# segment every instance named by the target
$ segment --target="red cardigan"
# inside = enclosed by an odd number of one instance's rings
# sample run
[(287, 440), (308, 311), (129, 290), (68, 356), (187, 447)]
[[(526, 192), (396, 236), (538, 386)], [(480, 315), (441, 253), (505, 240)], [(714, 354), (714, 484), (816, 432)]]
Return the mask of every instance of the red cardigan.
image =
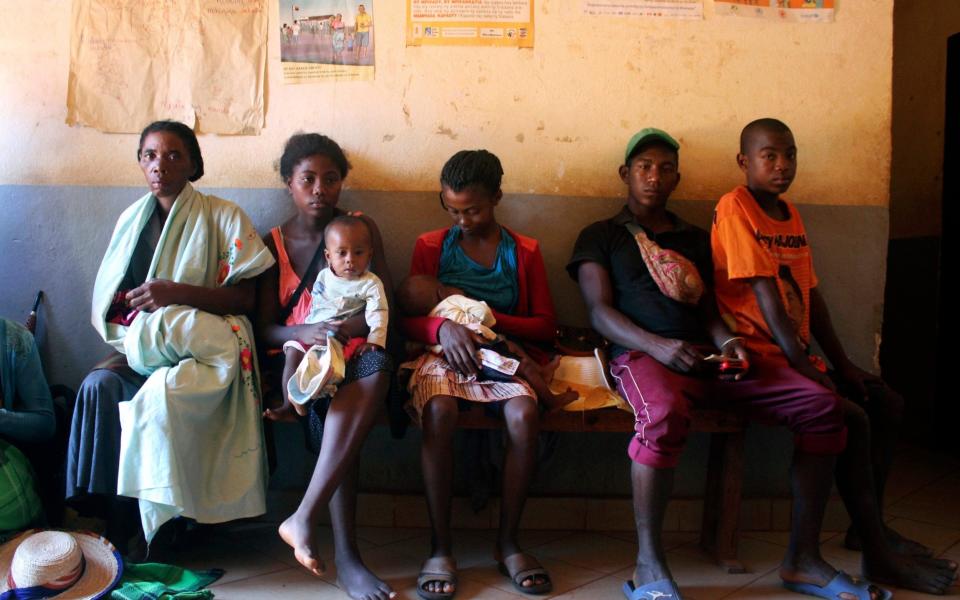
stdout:
[[(541, 342), (553, 342), (556, 332), (556, 316), (549, 289), (543, 258), (536, 240), (516, 233), (505, 228), (515, 241), (518, 267), (518, 298), (514, 315), (508, 315), (493, 310), (496, 321), (495, 330), (520, 341)], [(411, 262), (410, 275), (438, 275), (442, 246), (449, 228), (423, 233), (417, 238)], [(438, 317), (403, 317), (400, 322), (403, 331), (408, 337), (421, 343), (436, 344), (439, 327), (445, 319)]]

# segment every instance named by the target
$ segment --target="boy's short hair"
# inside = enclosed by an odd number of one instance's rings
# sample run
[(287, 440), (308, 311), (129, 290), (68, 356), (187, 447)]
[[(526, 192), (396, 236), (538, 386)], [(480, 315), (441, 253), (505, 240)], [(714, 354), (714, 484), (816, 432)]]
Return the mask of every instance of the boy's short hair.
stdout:
[(441, 186), (445, 186), (458, 193), (469, 186), (476, 185), (483, 187), (491, 195), (499, 191), (501, 186), (503, 171), (500, 160), (493, 154), (483, 149), (476, 150), (462, 150), (453, 155), (443, 166), (440, 177)]
[(357, 216), (349, 215), (341, 215), (334, 218), (328, 223), (324, 229), (324, 241), (332, 229), (339, 227), (347, 227), (362, 226), (367, 236), (368, 244), (373, 245), (372, 232), (365, 220)]
[(743, 129), (740, 136), (740, 154), (747, 154), (750, 144), (756, 135), (761, 132), (784, 133), (793, 133), (785, 123), (777, 119), (768, 117), (754, 120), (747, 124)]
[(627, 143), (624, 155), (624, 164), (629, 166), (632, 159), (638, 154), (649, 146), (654, 145), (661, 145), (671, 150), (678, 156), (679, 144), (675, 139), (666, 132), (660, 129), (651, 127), (647, 127), (635, 133)]

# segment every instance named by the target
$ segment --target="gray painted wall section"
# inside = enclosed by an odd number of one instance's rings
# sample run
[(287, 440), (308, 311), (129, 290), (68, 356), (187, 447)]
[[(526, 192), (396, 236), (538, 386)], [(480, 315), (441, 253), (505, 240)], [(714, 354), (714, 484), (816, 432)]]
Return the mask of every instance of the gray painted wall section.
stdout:
[[(121, 211), (145, 192), (140, 188), (36, 186), (0, 186), (0, 315), (22, 322), (38, 288), (47, 294), (38, 336), (50, 381), (76, 386), (90, 367), (109, 351), (89, 324), (89, 306), (95, 275), (115, 222)], [(888, 230), (888, 209), (876, 207), (807, 205), (800, 207), (815, 254), (815, 266), (836, 327), (850, 355), (865, 367), (872, 367), (881, 319)], [(578, 232), (589, 223), (615, 213), (623, 200), (506, 194), (498, 209), (498, 220), (510, 227), (540, 240), (561, 322), (571, 324), (585, 324), (585, 313), (577, 286), (562, 270)], [(629, 494), (626, 478), (625, 435), (586, 436), (564, 435), (557, 442), (553, 458), (542, 467), (533, 491), (544, 493)], [(384, 237), (391, 272), (397, 280), (406, 274), (415, 235), (450, 222), (438, 205), (436, 192), (408, 193), (345, 191), (340, 199), (344, 207), (365, 212), (376, 218)], [(363, 480), (365, 489), (419, 491), (418, 436), (414, 431), (401, 441), (392, 441), (384, 429), (374, 433), (364, 452)], [(784, 471), (790, 452), (789, 438), (783, 432), (756, 431), (747, 440), (751, 463), (746, 493), (785, 493)], [(283, 189), (200, 189), (233, 200), (248, 212), (261, 233), (292, 215), (292, 205)], [(312, 465), (303, 459), (295, 427), (282, 434), (281, 459), (288, 457), (272, 482), (282, 487), (302, 485)], [(678, 493), (691, 495), (700, 493), (705, 444), (695, 436), (686, 453), (677, 486)], [(705, 227), (710, 224), (713, 202), (675, 201), (672, 208), (686, 219)], [(384, 455), (397, 458), (383, 462)]]

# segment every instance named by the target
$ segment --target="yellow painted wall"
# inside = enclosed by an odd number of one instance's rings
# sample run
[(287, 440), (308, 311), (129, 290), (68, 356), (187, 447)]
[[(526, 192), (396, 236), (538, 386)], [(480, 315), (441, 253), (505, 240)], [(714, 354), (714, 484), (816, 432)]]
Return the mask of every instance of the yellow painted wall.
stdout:
[(956, 0), (909, 0), (896, 3), (894, 17), (892, 156), (890, 213), (891, 221), (891, 237), (899, 238), (932, 235), (940, 235), (943, 158), (947, 37), (960, 32), (960, 3)]
[[(800, 147), (800, 174), (791, 195), (797, 202), (886, 206), (889, 197), (892, 24), (893, 0), (843, 1), (832, 25), (804, 25), (715, 17), (711, 0), (705, 0), (707, 19), (698, 22), (642, 19), (586, 18), (579, 14), (580, 0), (536, 0), (536, 49), (405, 48), (403, 37), (404, 1), (375, 0), (377, 75), (373, 82), (284, 86), (280, 79), (276, 8), (272, 3), (267, 126), (260, 137), (201, 137), (209, 186), (266, 187), (278, 185), (273, 168), (285, 138), (296, 130), (320, 130), (344, 144), (357, 168), (348, 183), (355, 188), (383, 190), (434, 190), (440, 165), (453, 152), (464, 147), (486, 147), (501, 156), (506, 167), (506, 191), (613, 197), (622, 193), (616, 173), (624, 142), (633, 131), (648, 124), (666, 128), (681, 140), (683, 179), (677, 197), (713, 200), (741, 180), (734, 161), (739, 130), (749, 119), (777, 115), (793, 127)], [(0, 184), (128, 185), (142, 182), (134, 159), (135, 137), (109, 134), (64, 125), (70, 13), (67, 0), (6, 0), (0, 4)]]

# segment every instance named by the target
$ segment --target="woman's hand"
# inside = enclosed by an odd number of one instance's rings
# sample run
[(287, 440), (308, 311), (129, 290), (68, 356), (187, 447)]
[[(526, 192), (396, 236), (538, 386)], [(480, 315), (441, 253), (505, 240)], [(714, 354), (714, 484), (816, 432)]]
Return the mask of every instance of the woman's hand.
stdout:
[(150, 312), (174, 304), (188, 304), (183, 299), (183, 286), (170, 280), (160, 279), (154, 279), (146, 282), (140, 286), (129, 291), (126, 296), (127, 301), (130, 307), (141, 311)]
[(344, 320), (333, 320), (307, 325), (303, 325), (301, 330), (296, 337), (308, 347), (313, 345), (326, 346), (328, 334), (332, 336), (343, 344), (346, 344), (350, 338), (350, 334), (343, 328)]
[(445, 320), (438, 330), (438, 341), (443, 349), (446, 360), (452, 367), (465, 376), (475, 376), (481, 366), (476, 355), (476, 335), (469, 329), (450, 320)]

